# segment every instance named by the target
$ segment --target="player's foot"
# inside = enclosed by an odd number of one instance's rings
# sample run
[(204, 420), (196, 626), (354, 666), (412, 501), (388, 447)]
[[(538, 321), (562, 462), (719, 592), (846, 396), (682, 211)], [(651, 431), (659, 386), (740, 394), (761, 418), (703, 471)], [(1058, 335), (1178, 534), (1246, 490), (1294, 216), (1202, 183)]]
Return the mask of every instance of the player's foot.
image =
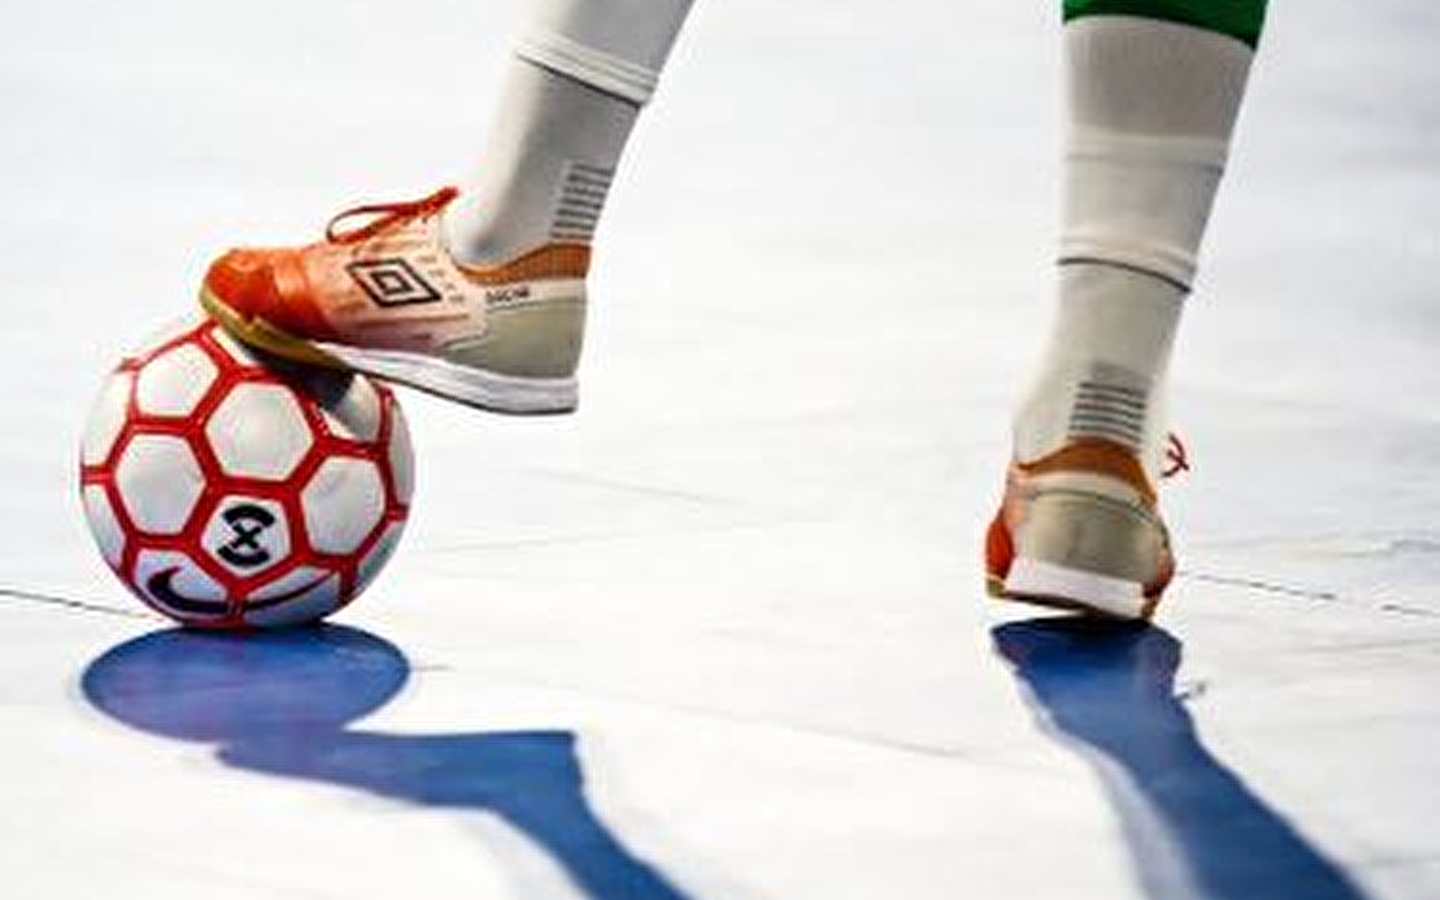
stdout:
[[(988, 531), (985, 552), (987, 587), (992, 596), (1123, 619), (1149, 619), (1174, 574), (1174, 561), (1167, 531), (1158, 511), (1154, 484), (1135, 455), (1122, 445), (1101, 438), (1081, 438), (1043, 458), (1027, 463), (1011, 463), (1002, 504)], [(1171, 455), (1173, 469), (1187, 467), (1178, 441)]]
[[(291, 360), (362, 372), (409, 385), (467, 404), (508, 413), (570, 412), (577, 403), (575, 371), (582, 342), (589, 246), (582, 243), (551, 243), (491, 267), (461, 265), (445, 247), (441, 216), (458, 191), (447, 187), (419, 201), (357, 207), (332, 219), (323, 240), (300, 248), (232, 250), (211, 265), (201, 290), (200, 303), (226, 330), (244, 342)], [(341, 224), (357, 216), (368, 220), (342, 230)]]

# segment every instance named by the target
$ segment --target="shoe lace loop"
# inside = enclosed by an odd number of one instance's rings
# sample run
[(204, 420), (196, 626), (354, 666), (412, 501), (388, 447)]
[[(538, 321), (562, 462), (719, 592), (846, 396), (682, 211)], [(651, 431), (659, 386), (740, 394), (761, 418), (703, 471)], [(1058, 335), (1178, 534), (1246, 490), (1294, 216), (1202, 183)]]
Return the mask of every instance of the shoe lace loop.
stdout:
[(1161, 477), (1167, 479), (1171, 478), (1182, 472), (1187, 472), (1191, 470), (1191, 465), (1187, 448), (1177, 434), (1172, 432), (1167, 434), (1167, 445), (1165, 451), (1165, 461), (1161, 473)]
[[(454, 186), (446, 186), (419, 200), (359, 205), (346, 210), (333, 217), (327, 225), (325, 233), (327, 241), (334, 244), (353, 243), (364, 240), (398, 223), (437, 212), (446, 207), (460, 192)], [(346, 229), (341, 228), (342, 223), (356, 217), (369, 217), (371, 221)]]

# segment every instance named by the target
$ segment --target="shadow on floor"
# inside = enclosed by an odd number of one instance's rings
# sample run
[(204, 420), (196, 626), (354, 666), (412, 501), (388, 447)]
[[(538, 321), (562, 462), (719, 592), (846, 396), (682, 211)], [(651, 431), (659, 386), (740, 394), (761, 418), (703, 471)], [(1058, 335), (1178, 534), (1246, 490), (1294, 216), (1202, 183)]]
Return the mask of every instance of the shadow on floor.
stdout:
[(1361, 900), (1365, 896), (1335, 864), (1328, 860), (1200, 743), (1189, 712), (1174, 693), (1174, 677), (1181, 659), (1182, 643), (1161, 628), (1060, 618), (1006, 624), (992, 630), (994, 645), (1020, 682), (1042, 728), (1079, 750), (1094, 766), (1117, 809), (1144, 891), (1154, 900), (1254, 900), (1258, 898), (1303, 898), (1307, 900)]
[(113, 648), (90, 664), (82, 678), (83, 695), (98, 709), (132, 727), (161, 736), (218, 745), (217, 757), (229, 765), (249, 771), (345, 786), (413, 804), (488, 812), (501, 818), (547, 852), (581, 890), (594, 900), (685, 900), (685, 896), (654, 867), (625, 848), (588, 805), (573, 733), (558, 730), (426, 735), (386, 734), (349, 729), (350, 722), (383, 706), (409, 678), (410, 664), (394, 645), (358, 629), (329, 626), (240, 637), (173, 630), (152, 633)]

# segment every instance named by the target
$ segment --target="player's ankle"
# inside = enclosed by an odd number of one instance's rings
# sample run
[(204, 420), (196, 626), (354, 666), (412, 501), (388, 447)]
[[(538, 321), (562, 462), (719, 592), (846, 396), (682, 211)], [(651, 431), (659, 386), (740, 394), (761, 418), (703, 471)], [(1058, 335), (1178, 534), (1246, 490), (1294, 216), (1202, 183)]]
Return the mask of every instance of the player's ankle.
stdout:
[(443, 242), (451, 257), (460, 265), (477, 268), (485, 268), (502, 265), (545, 243), (543, 236), (532, 237), (526, 246), (516, 235), (504, 233), (487, 225), (475, 208), (477, 201), (473, 194), (464, 194), (442, 216), (440, 233)]
[(1167, 423), (1164, 384), (1104, 361), (1092, 360), (1046, 371), (1035, 384), (1012, 422), (1013, 454), (1016, 463), (1030, 463), (1044, 459), (1080, 442), (1102, 441), (1124, 449), (1137, 458), (1149, 474), (1156, 476), (1162, 467)]
[(507, 266), (523, 258), (539, 254), (550, 248), (582, 248), (588, 252), (591, 245), (588, 236), (572, 238), (545, 232), (506, 232), (478, 228), (471, 222), (466, 220), (467, 212), (462, 208), (446, 212), (441, 223), (441, 237), (445, 248), (456, 263), (467, 269), (484, 270)]
[(1165, 436), (1164, 381), (1171, 348), (1183, 307), (1184, 291), (1164, 280), (1100, 262), (1062, 266), (1059, 301), (1049, 342), (1014, 422), (1015, 458), (1025, 463), (1048, 456), (1078, 439), (1103, 439), (1126, 448), (1146, 462), (1147, 471), (1158, 467)]

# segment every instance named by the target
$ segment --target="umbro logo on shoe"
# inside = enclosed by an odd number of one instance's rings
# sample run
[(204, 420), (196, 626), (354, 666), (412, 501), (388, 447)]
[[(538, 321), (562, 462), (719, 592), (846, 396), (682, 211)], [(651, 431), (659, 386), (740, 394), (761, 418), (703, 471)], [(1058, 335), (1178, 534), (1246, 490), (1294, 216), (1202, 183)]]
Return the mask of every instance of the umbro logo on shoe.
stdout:
[(440, 301), (441, 294), (419, 275), (406, 260), (399, 258), (386, 258), (357, 261), (346, 266), (346, 270), (370, 299), (380, 306), (388, 307)]

